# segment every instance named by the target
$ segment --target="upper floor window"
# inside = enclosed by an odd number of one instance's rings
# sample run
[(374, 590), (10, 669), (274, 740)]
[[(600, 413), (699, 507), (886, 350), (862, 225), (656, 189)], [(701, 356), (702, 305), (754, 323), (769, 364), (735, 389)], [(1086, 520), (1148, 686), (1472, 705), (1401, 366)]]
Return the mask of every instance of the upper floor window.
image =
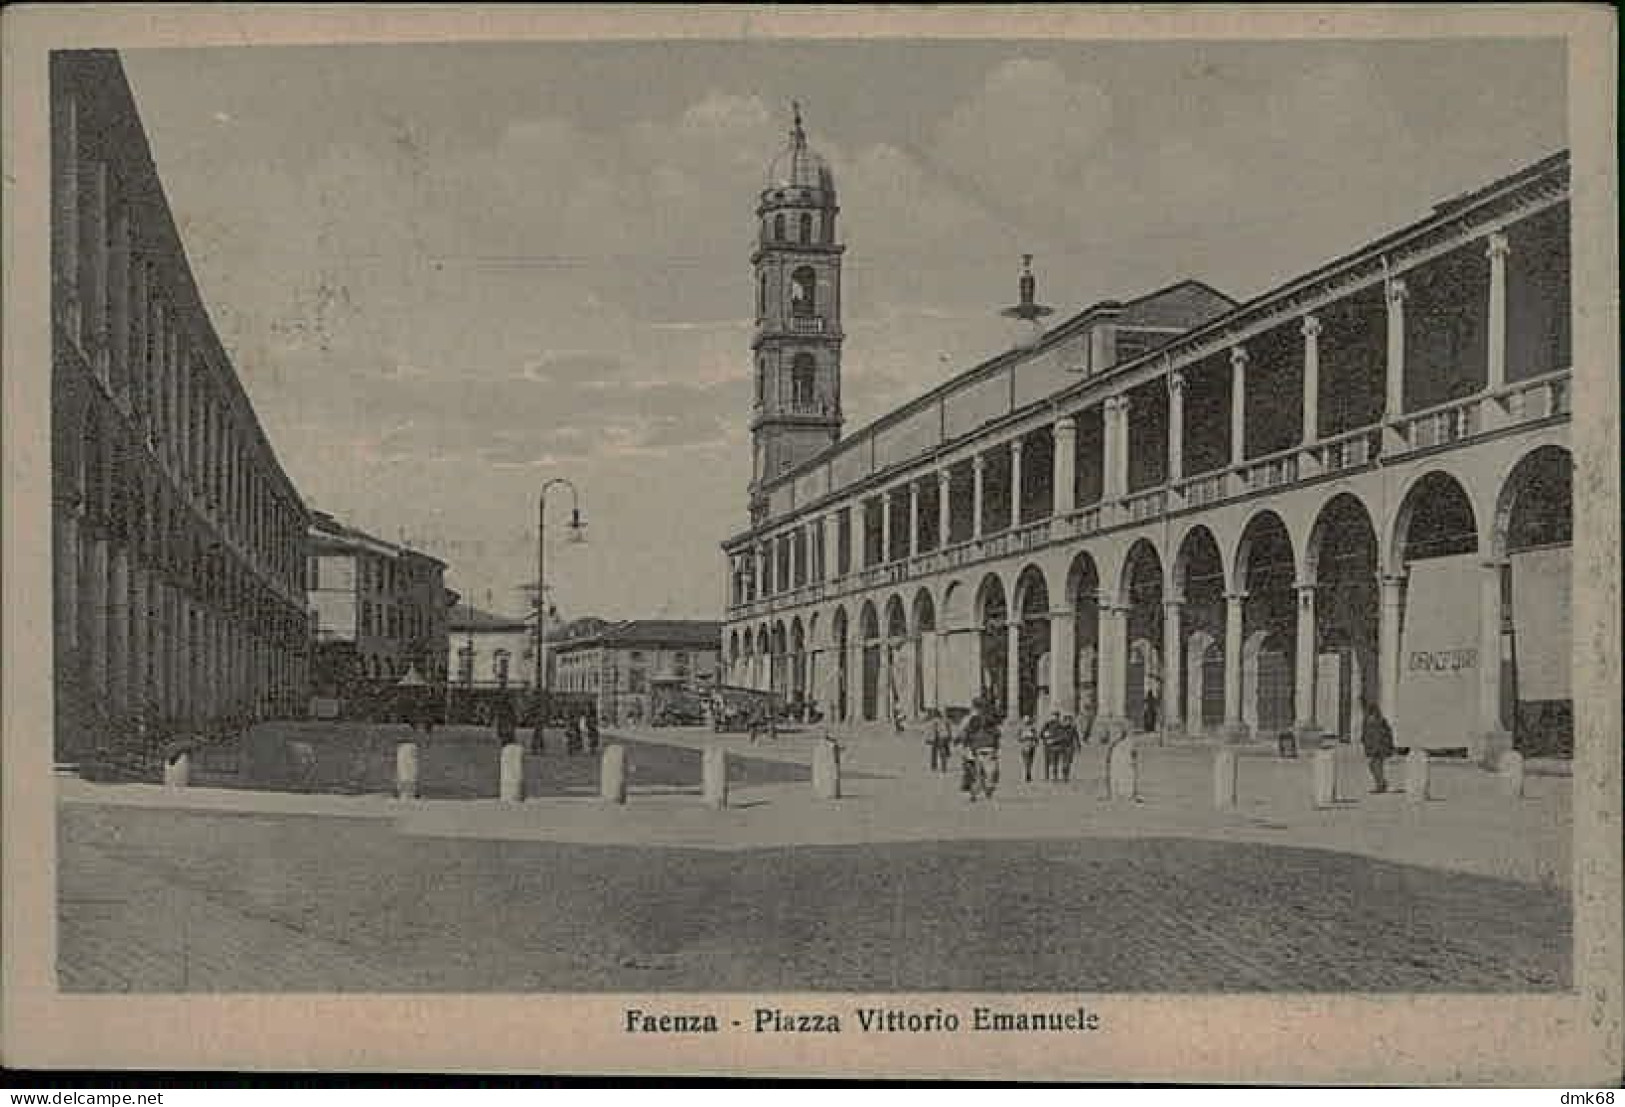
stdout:
[(812, 217), (810, 213), (802, 213), (799, 218), (799, 233), (798, 237), (801, 244), (810, 244), (812, 240)]
[(816, 302), (816, 274), (811, 267), (804, 266), (798, 268), (792, 273), (790, 294), (792, 314), (799, 316), (812, 316), (815, 312)]
[(774, 216), (773, 227), (773, 240), (781, 242), (785, 240), (785, 222), (783, 213), (779, 213)]
[(509, 679), (510, 665), (510, 655), (508, 650), (496, 650), (493, 662), (493, 669), (495, 678), (499, 684), (505, 685)]
[(809, 407), (815, 402), (816, 380), (816, 363), (812, 353), (802, 352), (795, 355), (792, 364), (792, 402), (799, 407)]

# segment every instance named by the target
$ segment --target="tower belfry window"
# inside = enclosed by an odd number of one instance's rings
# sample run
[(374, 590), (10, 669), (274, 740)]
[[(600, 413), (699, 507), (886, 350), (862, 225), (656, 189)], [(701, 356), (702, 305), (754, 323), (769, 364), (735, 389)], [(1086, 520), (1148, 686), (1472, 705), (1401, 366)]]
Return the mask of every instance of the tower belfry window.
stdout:
[(791, 370), (792, 386), (792, 402), (798, 408), (803, 409), (810, 408), (815, 402), (816, 378), (816, 361), (810, 353), (801, 352), (794, 357)]
[(812, 239), (812, 217), (810, 213), (802, 213), (799, 218), (799, 242), (802, 244), (810, 244)]
[(804, 266), (796, 269), (792, 274), (790, 294), (792, 314), (801, 317), (811, 316), (815, 313), (816, 303), (816, 274), (812, 268)]
[(773, 231), (773, 237), (774, 241), (781, 242), (785, 240), (785, 223), (783, 214), (779, 213), (774, 216)]

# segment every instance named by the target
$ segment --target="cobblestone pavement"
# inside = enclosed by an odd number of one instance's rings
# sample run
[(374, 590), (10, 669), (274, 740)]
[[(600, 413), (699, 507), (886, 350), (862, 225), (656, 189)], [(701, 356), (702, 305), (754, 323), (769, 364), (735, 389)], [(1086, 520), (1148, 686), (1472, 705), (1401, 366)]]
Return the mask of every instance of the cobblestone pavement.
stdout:
[[(1564, 987), (1569, 979), (1569, 780), (1531, 776), (1523, 800), (1505, 797), (1494, 778), (1468, 765), (1435, 762), (1431, 802), (1365, 794), (1362, 762), (1343, 751), (1344, 802), (1320, 811), (1309, 804), (1309, 765), (1243, 749), (1240, 806), (1221, 812), (1211, 805), (1211, 748), (1149, 745), (1141, 754), (1141, 803), (1102, 799), (1103, 751), (1086, 748), (1070, 785), (1025, 784), (1007, 752), (1004, 783), (993, 803), (966, 804), (951, 775), (929, 774), (917, 735), (844, 735), (845, 795), (835, 804), (813, 797), (804, 772), (741, 772), (727, 811), (707, 811), (676, 777), (616, 808), (576, 794), (508, 806), (484, 799), (398, 802), (382, 797), (95, 785), (64, 779), (60, 791), (60, 980), (68, 990), (511, 990), (710, 989), (1511, 990)], [(719, 743), (755, 764), (805, 765), (820, 734), (784, 735), (774, 744), (689, 730), (631, 734), (634, 762), (697, 775), (697, 754), (657, 751)]]
[(59, 974), (69, 991), (1010, 990), (1116, 991), (1535, 990), (1568, 986), (1570, 918), (1566, 895), (1527, 885), (1290, 847), (1159, 838), (916, 842), (727, 852), (409, 837), (381, 822), (306, 816), (231, 815), (74, 804), (61, 807)]

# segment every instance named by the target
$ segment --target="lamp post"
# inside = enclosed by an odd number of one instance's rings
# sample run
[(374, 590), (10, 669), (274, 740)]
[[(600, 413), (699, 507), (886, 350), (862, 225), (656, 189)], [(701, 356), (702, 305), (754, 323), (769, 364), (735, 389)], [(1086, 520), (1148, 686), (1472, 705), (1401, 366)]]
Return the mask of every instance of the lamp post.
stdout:
[(569, 489), (572, 501), (571, 518), (568, 524), (567, 541), (578, 543), (585, 541), (585, 524), (581, 518), (578, 493), (573, 483), (564, 478), (554, 477), (542, 484), (538, 500), (536, 667), (537, 716), (534, 723), (532, 743), (533, 751), (540, 752), (547, 718), (548, 679), (545, 654), (546, 646), (546, 619), (547, 615), (545, 569), (545, 508), (548, 491), (556, 486), (562, 486)]

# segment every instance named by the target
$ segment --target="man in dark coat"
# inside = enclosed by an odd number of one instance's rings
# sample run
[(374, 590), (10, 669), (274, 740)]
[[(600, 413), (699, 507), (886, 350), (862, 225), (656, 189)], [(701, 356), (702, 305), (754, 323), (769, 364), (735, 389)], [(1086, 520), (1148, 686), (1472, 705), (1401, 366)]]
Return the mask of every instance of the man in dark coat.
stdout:
[(516, 741), (516, 724), (514, 706), (507, 696), (503, 696), (493, 704), (492, 717), (494, 728), (500, 744), (505, 745)]
[(1385, 761), (1396, 752), (1391, 726), (1373, 701), (1366, 701), (1361, 736), (1362, 744), (1373, 781), (1372, 794), (1385, 793), (1388, 787), (1385, 775)]

